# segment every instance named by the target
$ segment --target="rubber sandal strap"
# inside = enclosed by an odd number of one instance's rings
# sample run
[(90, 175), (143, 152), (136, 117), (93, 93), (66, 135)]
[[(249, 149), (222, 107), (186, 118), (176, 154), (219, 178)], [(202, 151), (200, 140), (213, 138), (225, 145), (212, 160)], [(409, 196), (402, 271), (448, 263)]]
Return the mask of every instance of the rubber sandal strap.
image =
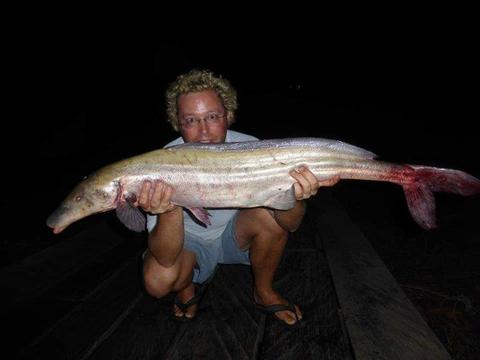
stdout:
[(281, 304), (266, 305), (266, 306), (256, 303), (255, 304), (256, 307), (261, 311), (266, 313), (273, 314), (280, 311), (290, 311), (294, 314), (297, 321), (299, 321), (299, 319), (297, 315), (296, 310), (293, 303), (289, 302), (287, 305)]
[(198, 304), (203, 297), (211, 280), (211, 278), (209, 278), (209, 279), (201, 284), (194, 284), (195, 288), (195, 294), (191, 299), (184, 303), (182, 303), (176, 296), (174, 299), (174, 303), (179, 307), (181, 311), (185, 312), (189, 307), (195, 304)]

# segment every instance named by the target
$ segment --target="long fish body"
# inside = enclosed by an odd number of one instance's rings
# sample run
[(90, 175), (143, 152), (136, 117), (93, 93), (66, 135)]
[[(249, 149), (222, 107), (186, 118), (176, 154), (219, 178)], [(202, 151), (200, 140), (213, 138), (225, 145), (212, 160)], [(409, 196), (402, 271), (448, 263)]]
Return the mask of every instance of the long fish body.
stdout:
[(216, 144), (183, 144), (142, 154), (105, 166), (80, 182), (47, 220), (47, 224), (57, 234), (74, 222), (93, 214), (116, 209), (120, 220), (129, 228), (136, 231), (145, 230), (145, 218), (138, 209), (134, 207), (143, 182), (161, 180), (174, 187), (172, 202), (190, 210), (202, 223), (209, 224), (205, 208), (241, 208), (264, 207), (285, 210), (292, 208), (296, 202), (293, 187), (294, 180), (288, 172), (306, 165), (320, 181), (337, 176), (341, 179), (351, 179), (393, 182), (402, 186), (413, 218), (421, 227), (428, 229), (436, 227), (434, 191), (450, 192), (467, 196), (480, 193), (480, 180), (462, 171), (423, 166), (396, 164), (375, 160), (375, 154), (363, 149), (340, 141), (318, 138), (293, 138), (283, 139)]

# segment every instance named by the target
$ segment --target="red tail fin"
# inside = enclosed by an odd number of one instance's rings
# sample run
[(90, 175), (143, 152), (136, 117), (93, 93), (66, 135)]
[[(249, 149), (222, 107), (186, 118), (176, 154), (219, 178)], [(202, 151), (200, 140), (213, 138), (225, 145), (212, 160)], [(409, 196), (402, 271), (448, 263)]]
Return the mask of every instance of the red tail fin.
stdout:
[(431, 229), (436, 227), (435, 204), (435, 200), (432, 192), (447, 192), (459, 194), (465, 196), (480, 194), (480, 180), (462, 171), (456, 170), (410, 165), (415, 171), (413, 175), (414, 181), (403, 184), (406, 200), (413, 218), (423, 229)]

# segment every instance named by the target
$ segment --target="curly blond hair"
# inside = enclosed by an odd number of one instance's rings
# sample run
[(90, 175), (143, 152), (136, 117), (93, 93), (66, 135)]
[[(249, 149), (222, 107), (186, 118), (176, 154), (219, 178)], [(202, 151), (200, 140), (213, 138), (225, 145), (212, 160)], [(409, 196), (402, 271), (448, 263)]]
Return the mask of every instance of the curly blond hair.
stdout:
[(238, 108), (236, 92), (228, 80), (214, 74), (208, 70), (200, 70), (194, 69), (185, 74), (179, 75), (174, 82), (170, 84), (166, 92), (166, 104), (167, 120), (177, 132), (180, 126), (178, 116), (178, 105), (177, 100), (180, 95), (194, 92), (198, 92), (206, 90), (214, 90), (220, 98), (227, 113), (228, 127), (235, 121), (235, 110)]

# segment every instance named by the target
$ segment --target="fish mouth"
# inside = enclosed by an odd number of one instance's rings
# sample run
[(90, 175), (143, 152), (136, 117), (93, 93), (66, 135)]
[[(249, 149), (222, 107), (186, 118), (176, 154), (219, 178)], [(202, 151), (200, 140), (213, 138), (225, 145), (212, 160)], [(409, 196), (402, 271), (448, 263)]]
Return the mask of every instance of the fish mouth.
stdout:
[(64, 224), (65, 222), (65, 214), (67, 214), (69, 210), (69, 208), (65, 206), (61, 206), (58, 208), (47, 218), (46, 223), (47, 226), (53, 229), (54, 234), (57, 234), (64, 230), (69, 224)]
[(54, 227), (53, 229), (53, 233), (56, 234), (58, 234), (63, 231), (66, 227), (67, 226), (60, 227), (59, 225), (58, 227)]
[(84, 214), (86, 213), (72, 213), (71, 209), (67, 206), (62, 205), (58, 208), (47, 218), (46, 223), (47, 226), (53, 229), (53, 234), (58, 234), (64, 230), (69, 226), (79, 220), (91, 215), (106, 212), (115, 208), (115, 205), (95, 212)]

